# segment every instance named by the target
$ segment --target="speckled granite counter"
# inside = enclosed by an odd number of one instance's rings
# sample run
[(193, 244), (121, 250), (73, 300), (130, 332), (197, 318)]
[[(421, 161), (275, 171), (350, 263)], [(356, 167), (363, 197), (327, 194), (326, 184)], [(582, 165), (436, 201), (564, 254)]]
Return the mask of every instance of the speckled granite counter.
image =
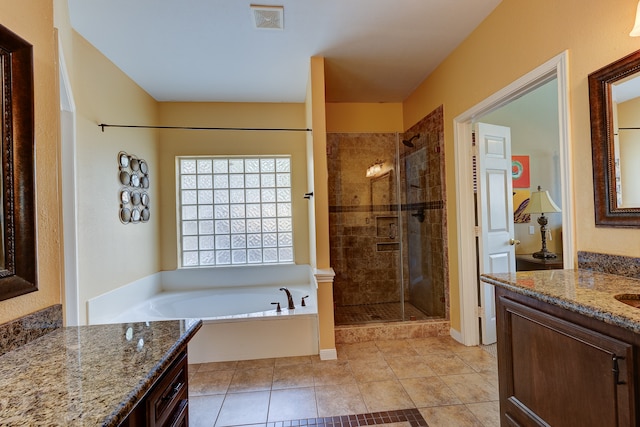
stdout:
[(585, 270), (548, 270), (546, 271), (537, 271), (482, 275), (480, 280), (539, 300), (598, 320), (640, 333), (640, 308), (634, 308), (615, 299), (614, 295), (640, 293), (640, 280), (637, 279)]
[(199, 320), (183, 320), (140, 323), (101, 325), (61, 328), (5, 354), (0, 357), (0, 424), (15, 426), (113, 426), (119, 424), (167, 367), (176, 355), (186, 348), (187, 344), (203, 323)]

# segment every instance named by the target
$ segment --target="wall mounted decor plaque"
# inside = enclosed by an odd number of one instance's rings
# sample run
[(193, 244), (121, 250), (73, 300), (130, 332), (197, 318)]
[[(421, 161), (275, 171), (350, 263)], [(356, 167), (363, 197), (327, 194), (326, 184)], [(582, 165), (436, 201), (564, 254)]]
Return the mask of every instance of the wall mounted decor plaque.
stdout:
[(135, 155), (131, 155), (121, 150), (117, 157), (118, 167), (118, 180), (121, 186), (118, 191), (119, 207), (119, 217), (121, 222), (125, 224), (130, 224), (144, 223), (149, 221), (150, 215), (149, 196), (146, 190), (148, 189), (150, 184), (148, 163), (145, 160), (139, 159)]

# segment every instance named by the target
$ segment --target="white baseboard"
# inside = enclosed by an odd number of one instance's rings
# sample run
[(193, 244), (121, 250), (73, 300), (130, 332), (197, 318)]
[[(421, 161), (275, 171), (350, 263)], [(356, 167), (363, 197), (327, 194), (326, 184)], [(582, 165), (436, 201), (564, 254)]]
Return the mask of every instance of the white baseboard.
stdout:
[(335, 348), (333, 349), (324, 349), (320, 350), (319, 355), (321, 360), (336, 360), (337, 358), (337, 352)]

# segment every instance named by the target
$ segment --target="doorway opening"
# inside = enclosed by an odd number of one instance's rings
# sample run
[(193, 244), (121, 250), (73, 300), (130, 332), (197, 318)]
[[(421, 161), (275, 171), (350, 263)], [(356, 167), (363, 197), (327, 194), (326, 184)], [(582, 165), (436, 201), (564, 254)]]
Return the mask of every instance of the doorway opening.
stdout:
[(574, 263), (573, 236), (573, 209), (571, 191), (570, 132), (568, 102), (568, 53), (565, 51), (454, 119), (454, 141), (455, 159), (458, 245), (459, 250), (458, 269), (460, 288), (460, 314), (461, 320), (460, 331), (451, 330), (451, 336), (466, 345), (480, 345), (479, 319), (478, 274), (476, 259), (482, 256), (478, 251), (475, 240), (468, 237), (475, 235), (475, 203), (473, 183), (473, 165), (472, 130), (474, 122), (486, 115), (557, 78), (559, 145), (558, 159), (559, 167), (560, 200), (563, 207), (561, 215), (563, 227), (562, 237), (563, 259), (564, 268), (573, 268)]

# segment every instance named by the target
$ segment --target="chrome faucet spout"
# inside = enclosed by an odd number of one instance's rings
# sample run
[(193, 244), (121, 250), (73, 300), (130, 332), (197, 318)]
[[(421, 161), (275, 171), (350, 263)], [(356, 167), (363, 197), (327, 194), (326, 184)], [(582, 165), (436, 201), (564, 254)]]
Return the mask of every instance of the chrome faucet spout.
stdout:
[(288, 303), (288, 309), (293, 310), (291, 309), (295, 309), (295, 308), (292, 296), (290, 292), (287, 288), (283, 287), (282, 287), (278, 290), (286, 292)]

